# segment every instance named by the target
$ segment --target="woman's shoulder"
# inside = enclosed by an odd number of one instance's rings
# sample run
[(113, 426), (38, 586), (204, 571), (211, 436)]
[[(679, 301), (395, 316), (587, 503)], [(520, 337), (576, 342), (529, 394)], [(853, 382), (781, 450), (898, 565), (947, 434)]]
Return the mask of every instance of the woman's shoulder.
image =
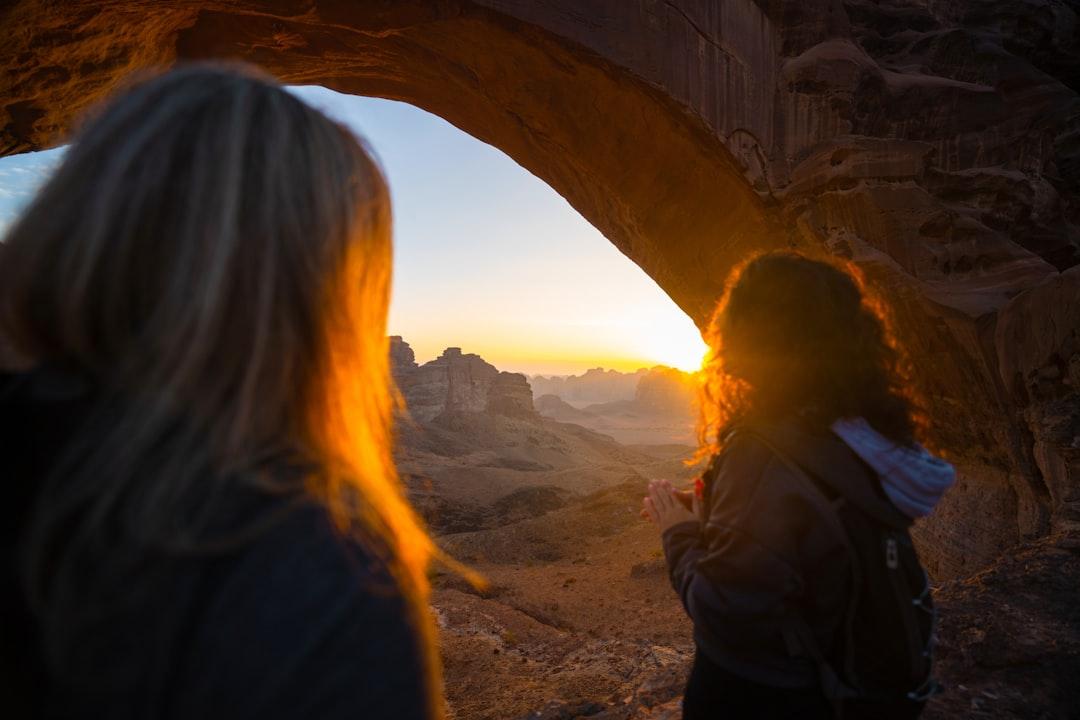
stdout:
[(754, 503), (758, 502), (761, 488), (769, 483), (773, 470), (774, 457), (770, 449), (755, 435), (737, 426), (724, 435), (722, 448), (713, 458), (705, 474), (705, 490), (708, 500), (710, 521), (734, 524), (747, 513)]
[(733, 427), (725, 434), (722, 447), (713, 460), (713, 472), (719, 477), (725, 477), (738, 480), (741, 484), (757, 484), (773, 462), (780, 460), (772, 447), (752, 425), (747, 424)]
[(326, 507), (311, 499), (296, 496), (268, 502), (259, 507), (257, 516), (241, 525), (250, 539), (237, 541), (236, 551), (224, 554), (224, 563), (230, 576), (241, 582), (282, 584), (285, 580), (303, 581), (308, 596), (323, 586), (332, 586), (334, 590), (352, 589), (358, 592), (367, 592), (373, 588), (397, 592), (397, 585), (393, 578), (391, 555), (384, 544), (355, 533), (347, 533), (337, 526)]
[[(381, 543), (339, 530), (326, 508), (314, 501), (301, 500), (286, 503), (262, 513), (261, 519), (250, 526), (251, 539), (213, 560), (207, 572), (212, 578), (213, 609), (224, 615), (234, 615), (230, 622), (233, 629), (248, 626), (255, 632), (261, 626), (303, 621), (309, 634), (316, 634), (322, 626), (348, 617), (350, 625), (368, 621), (378, 615), (393, 615), (382, 620), (404, 618), (409, 599), (395, 577), (392, 557)], [(290, 637), (279, 635), (273, 641), (287, 642)], [(364, 609), (363, 615), (351, 616), (352, 610)]]
[[(805, 452), (816, 452), (815, 448), (825, 441), (800, 424), (788, 423), (767, 425), (759, 421), (745, 423), (732, 427), (725, 436), (722, 449), (714, 459), (713, 470), (716, 499), (745, 506), (752, 497), (761, 502), (769, 500), (778, 501), (783, 498), (800, 497), (812, 493), (812, 487), (806, 484), (800, 462), (792, 458)], [(800, 451), (793, 456), (790, 446), (794, 443), (800, 446)]]
[(189, 715), (195, 715), (210, 705), (230, 707), (234, 716), (286, 717), (354, 715), (362, 707), (373, 717), (427, 718), (429, 672), (422, 633), (416, 625), (417, 606), (396, 581), (392, 560), (377, 544), (341, 534), (325, 509), (312, 501), (292, 505), (239, 550), (213, 560), (201, 583), (203, 595), (183, 669)]
[(725, 464), (750, 465), (786, 473), (802, 463), (797, 460), (808, 454), (821, 452), (836, 441), (829, 433), (795, 418), (778, 421), (750, 420), (731, 427), (725, 436), (723, 449), (718, 459)]

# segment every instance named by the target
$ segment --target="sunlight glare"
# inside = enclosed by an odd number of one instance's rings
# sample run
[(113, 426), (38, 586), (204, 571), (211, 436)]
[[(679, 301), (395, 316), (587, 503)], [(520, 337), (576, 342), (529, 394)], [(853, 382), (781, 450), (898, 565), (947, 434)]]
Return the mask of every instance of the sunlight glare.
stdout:
[(664, 322), (650, 324), (648, 330), (640, 334), (640, 342), (635, 349), (637, 355), (658, 364), (669, 366), (687, 372), (695, 372), (701, 368), (708, 347), (702, 338), (698, 329), (688, 317), (679, 313), (671, 313)]

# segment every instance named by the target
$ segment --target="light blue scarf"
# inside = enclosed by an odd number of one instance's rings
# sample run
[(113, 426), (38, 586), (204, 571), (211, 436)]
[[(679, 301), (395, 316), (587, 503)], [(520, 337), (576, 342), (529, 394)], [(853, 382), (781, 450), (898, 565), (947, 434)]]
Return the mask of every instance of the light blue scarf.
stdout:
[(945, 492), (955, 482), (955, 470), (951, 464), (931, 454), (919, 444), (911, 448), (899, 446), (873, 429), (864, 418), (840, 419), (832, 425), (832, 431), (846, 443), (859, 457), (878, 473), (885, 493), (897, 508), (911, 518), (918, 518), (929, 514)]

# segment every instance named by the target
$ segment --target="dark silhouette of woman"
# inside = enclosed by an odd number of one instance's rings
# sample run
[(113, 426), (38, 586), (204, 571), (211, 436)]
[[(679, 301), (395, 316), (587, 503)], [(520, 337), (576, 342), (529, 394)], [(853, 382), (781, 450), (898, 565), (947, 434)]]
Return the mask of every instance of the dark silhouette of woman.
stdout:
[(685, 718), (822, 718), (827, 717), (912, 718), (935, 687), (929, 672), (933, 619), (927, 582), (906, 533), (914, 518), (929, 513), (955, 476), (951, 465), (929, 454), (916, 440), (921, 421), (906, 368), (881, 310), (854, 275), (835, 265), (787, 251), (760, 255), (732, 273), (707, 335), (712, 350), (705, 366), (700, 436), (703, 454), (712, 458), (693, 499), (664, 480), (651, 482), (644, 509), (660, 530), (672, 582), (693, 622), (696, 656), (683, 703)]
[(391, 458), (392, 389), (385, 329), (391, 273), (391, 217), (387, 185), (358, 139), (266, 78), (242, 67), (190, 66), (135, 85), (112, 100), (78, 132), (60, 167), (0, 244), (0, 444), (0, 476), (4, 480), (2, 603), (2, 705), (10, 717), (196, 718), (434, 718), (442, 715), (424, 572), (433, 545), (402, 494)]

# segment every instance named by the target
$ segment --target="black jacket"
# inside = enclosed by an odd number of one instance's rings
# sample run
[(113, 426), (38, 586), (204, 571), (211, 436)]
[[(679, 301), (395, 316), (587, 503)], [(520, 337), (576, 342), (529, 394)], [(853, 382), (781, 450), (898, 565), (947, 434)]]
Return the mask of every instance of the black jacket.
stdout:
[(752, 682), (779, 688), (806, 688), (818, 685), (818, 669), (805, 653), (785, 640), (785, 631), (795, 620), (808, 624), (826, 658), (836, 650), (838, 630), (850, 592), (850, 559), (842, 539), (822, 516), (822, 493), (772, 451), (780, 438), (785, 456), (820, 477), (825, 474), (844, 490), (844, 498), (883, 512), (897, 513), (882, 491), (877, 476), (831, 433), (813, 433), (793, 425), (768, 429), (768, 444), (748, 428), (734, 433), (705, 475), (705, 522), (685, 522), (668, 529), (663, 539), (671, 580), (693, 622), (695, 643), (714, 664)]
[[(420, 720), (431, 716), (424, 655), (397, 585), (376, 555), (336, 534), (324, 509), (308, 501), (275, 508), (259, 505), (257, 512), (280, 510), (266, 531), (248, 542), (217, 553), (180, 557), (162, 555), (153, 559), (154, 574), (133, 579), (131, 606), (102, 621), (95, 633), (95, 654), (86, 662), (105, 676), (115, 667), (127, 679), (120, 689), (77, 687), (52, 669), (41, 652), (39, 616), (27, 604), (19, 562), (26, 523), (38, 498), (38, 488), (73, 435), (95, 432), (84, 422), (92, 405), (87, 388), (65, 377), (40, 371), (26, 375), (0, 375), (0, 472), (5, 500), (0, 521), (0, 610), (3, 614), (3, 633), (0, 637), (0, 703), (15, 717), (112, 718), (400, 718)], [(249, 504), (234, 517), (238, 524), (257, 507)]]

